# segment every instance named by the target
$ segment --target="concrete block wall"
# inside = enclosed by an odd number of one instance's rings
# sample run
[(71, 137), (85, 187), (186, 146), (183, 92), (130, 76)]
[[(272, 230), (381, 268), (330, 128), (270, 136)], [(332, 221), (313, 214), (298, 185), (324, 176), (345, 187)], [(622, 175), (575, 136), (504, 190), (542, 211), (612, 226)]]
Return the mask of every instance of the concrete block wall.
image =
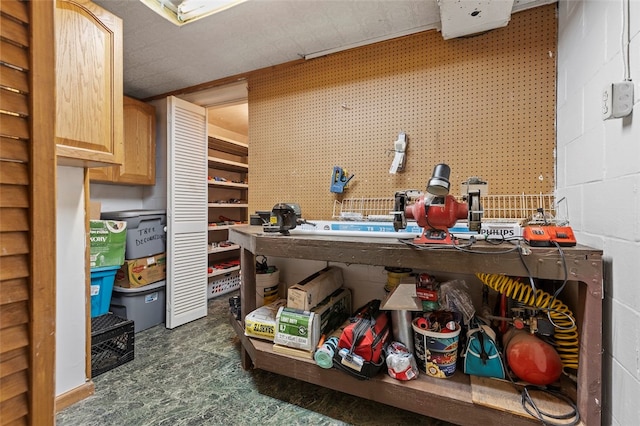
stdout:
[[(640, 83), (640, 0), (559, 0), (557, 113), (557, 200), (566, 197), (570, 219), (579, 243), (604, 250), (605, 274), (603, 310), (603, 386), (602, 417), (604, 425), (636, 425), (640, 416), (638, 397), (640, 393), (640, 274), (638, 268), (640, 257)], [(628, 6), (630, 36), (630, 74), (635, 83), (635, 105), (631, 116), (621, 119), (602, 120), (602, 93), (606, 84), (623, 81), (625, 74), (623, 40), (623, 12)]]

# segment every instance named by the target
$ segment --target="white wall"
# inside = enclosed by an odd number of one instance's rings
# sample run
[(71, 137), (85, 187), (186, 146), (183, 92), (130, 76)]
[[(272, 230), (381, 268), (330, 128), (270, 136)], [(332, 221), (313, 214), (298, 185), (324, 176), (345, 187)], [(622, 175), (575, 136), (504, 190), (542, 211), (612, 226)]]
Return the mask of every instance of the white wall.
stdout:
[(624, 77), (622, 45), (623, 0), (559, 0), (558, 80), (557, 93), (557, 198), (567, 197), (570, 219), (579, 243), (604, 250), (605, 270), (603, 317), (603, 424), (626, 425), (638, 424), (640, 417), (640, 325), (640, 283), (638, 271), (640, 256), (640, 101), (640, 8), (640, 0), (630, 0), (631, 76), (635, 81), (635, 107), (631, 117), (602, 121), (601, 116), (602, 91), (607, 83), (620, 82)]
[(156, 184), (152, 186), (138, 186), (90, 183), (90, 200), (101, 202), (101, 212), (144, 209), (149, 210), (167, 210), (167, 174), (166, 133), (167, 113), (166, 98), (149, 103), (156, 107)]
[(106, 212), (128, 210), (137, 210), (142, 209), (142, 187), (136, 186), (115, 185), (90, 183), (90, 199), (93, 201), (101, 201), (101, 211)]
[[(84, 169), (77, 167), (57, 167), (57, 253), (56, 334), (56, 397), (82, 385), (86, 382), (85, 359), (85, 268), (85, 236)], [(155, 187), (97, 184), (90, 184), (90, 200), (101, 202), (101, 212), (146, 209), (151, 210), (166, 209), (166, 147), (165, 140), (166, 130), (157, 129), (158, 141), (156, 167), (157, 175)]]
[(56, 392), (57, 396), (84, 384), (86, 380), (85, 347), (86, 342), (85, 299), (86, 292), (85, 275), (85, 228), (84, 169), (76, 167), (57, 167), (57, 195), (56, 232), (57, 236), (56, 283)]
[(280, 282), (279, 297), (286, 298), (287, 288), (297, 283), (328, 266), (336, 266), (342, 270), (344, 286), (352, 290), (352, 308), (356, 309), (373, 299), (383, 299), (387, 296), (384, 287), (387, 281), (387, 273), (382, 266), (374, 266), (298, 259), (267, 257), (268, 264), (276, 266), (280, 272)]

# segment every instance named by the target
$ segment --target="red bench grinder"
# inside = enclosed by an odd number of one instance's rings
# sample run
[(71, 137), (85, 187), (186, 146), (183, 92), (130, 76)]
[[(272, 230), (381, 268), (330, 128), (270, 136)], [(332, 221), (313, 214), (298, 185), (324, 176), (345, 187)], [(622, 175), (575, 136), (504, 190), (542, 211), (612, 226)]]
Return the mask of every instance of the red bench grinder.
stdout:
[(406, 191), (396, 192), (394, 203), (394, 227), (396, 231), (407, 228), (407, 219), (415, 219), (418, 225), (423, 228), (422, 235), (412, 241), (417, 244), (453, 244), (449, 230), (458, 220), (468, 219), (469, 230), (479, 232), (481, 223), (480, 191), (470, 191), (467, 196), (467, 203), (459, 203), (453, 196), (449, 195), (449, 186), (450, 167), (445, 164), (437, 164), (434, 169), (432, 176), (427, 185), (427, 194), (419, 197), (415, 203), (408, 205), (409, 197)]

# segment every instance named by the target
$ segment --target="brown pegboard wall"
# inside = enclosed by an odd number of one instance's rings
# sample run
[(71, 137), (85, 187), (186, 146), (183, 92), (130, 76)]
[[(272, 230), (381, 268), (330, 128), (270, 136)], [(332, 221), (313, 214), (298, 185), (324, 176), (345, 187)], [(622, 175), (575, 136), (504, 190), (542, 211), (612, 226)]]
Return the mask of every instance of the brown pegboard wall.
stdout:
[[(334, 199), (389, 197), (401, 189), (424, 189), (435, 165), (443, 161), (451, 167), (451, 194), (458, 195), (460, 183), (473, 175), (489, 182), (491, 194), (528, 194), (551, 193), (554, 188), (556, 29), (555, 4), (514, 14), (508, 26), (474, 37), (444, 41), (439, 31), (431, 31), (308, 61), (299, 65), (252, 76), (249, 81), (249, 126), (250, 212), (270, 209), (277, 202), (297, 202), (306, 219), (330, 219)], [(409, 140), (405, 172), (389, 175), (393, 143), (402, 130)], [(337, 165), (355, 175), (343, 195), (329, 192), (332, 168)]]

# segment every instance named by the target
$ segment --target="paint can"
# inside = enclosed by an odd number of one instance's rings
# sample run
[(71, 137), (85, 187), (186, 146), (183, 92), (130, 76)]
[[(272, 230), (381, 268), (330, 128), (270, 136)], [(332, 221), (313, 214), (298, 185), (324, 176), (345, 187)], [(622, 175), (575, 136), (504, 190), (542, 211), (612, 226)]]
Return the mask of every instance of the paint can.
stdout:
[(256, 261), (256, 307), (267, 305), (279, 299), (279, 271), (276, 266), (268, 265), (267, 258), (261, 255)]
[(279, 297), (279, 275), (280, 271), (274, 266), (271, 266), (266, 272), (258, 272), (256, 275), (256, 308), (276, 301)]
[(459, 324), (452, 321), (448, 327), (446, 332), (438, 332), (429, 330), (423, 323), (419, 325), (418, 322), (420, 318), (416, 318), (412, 323), (412, 327), (414, 332), (414, 347), (417, 364), (419, 369), (431, 377), (446, 378), (450, 377), (455, 373), (456, 367), (459, 336), (461, 329)]

